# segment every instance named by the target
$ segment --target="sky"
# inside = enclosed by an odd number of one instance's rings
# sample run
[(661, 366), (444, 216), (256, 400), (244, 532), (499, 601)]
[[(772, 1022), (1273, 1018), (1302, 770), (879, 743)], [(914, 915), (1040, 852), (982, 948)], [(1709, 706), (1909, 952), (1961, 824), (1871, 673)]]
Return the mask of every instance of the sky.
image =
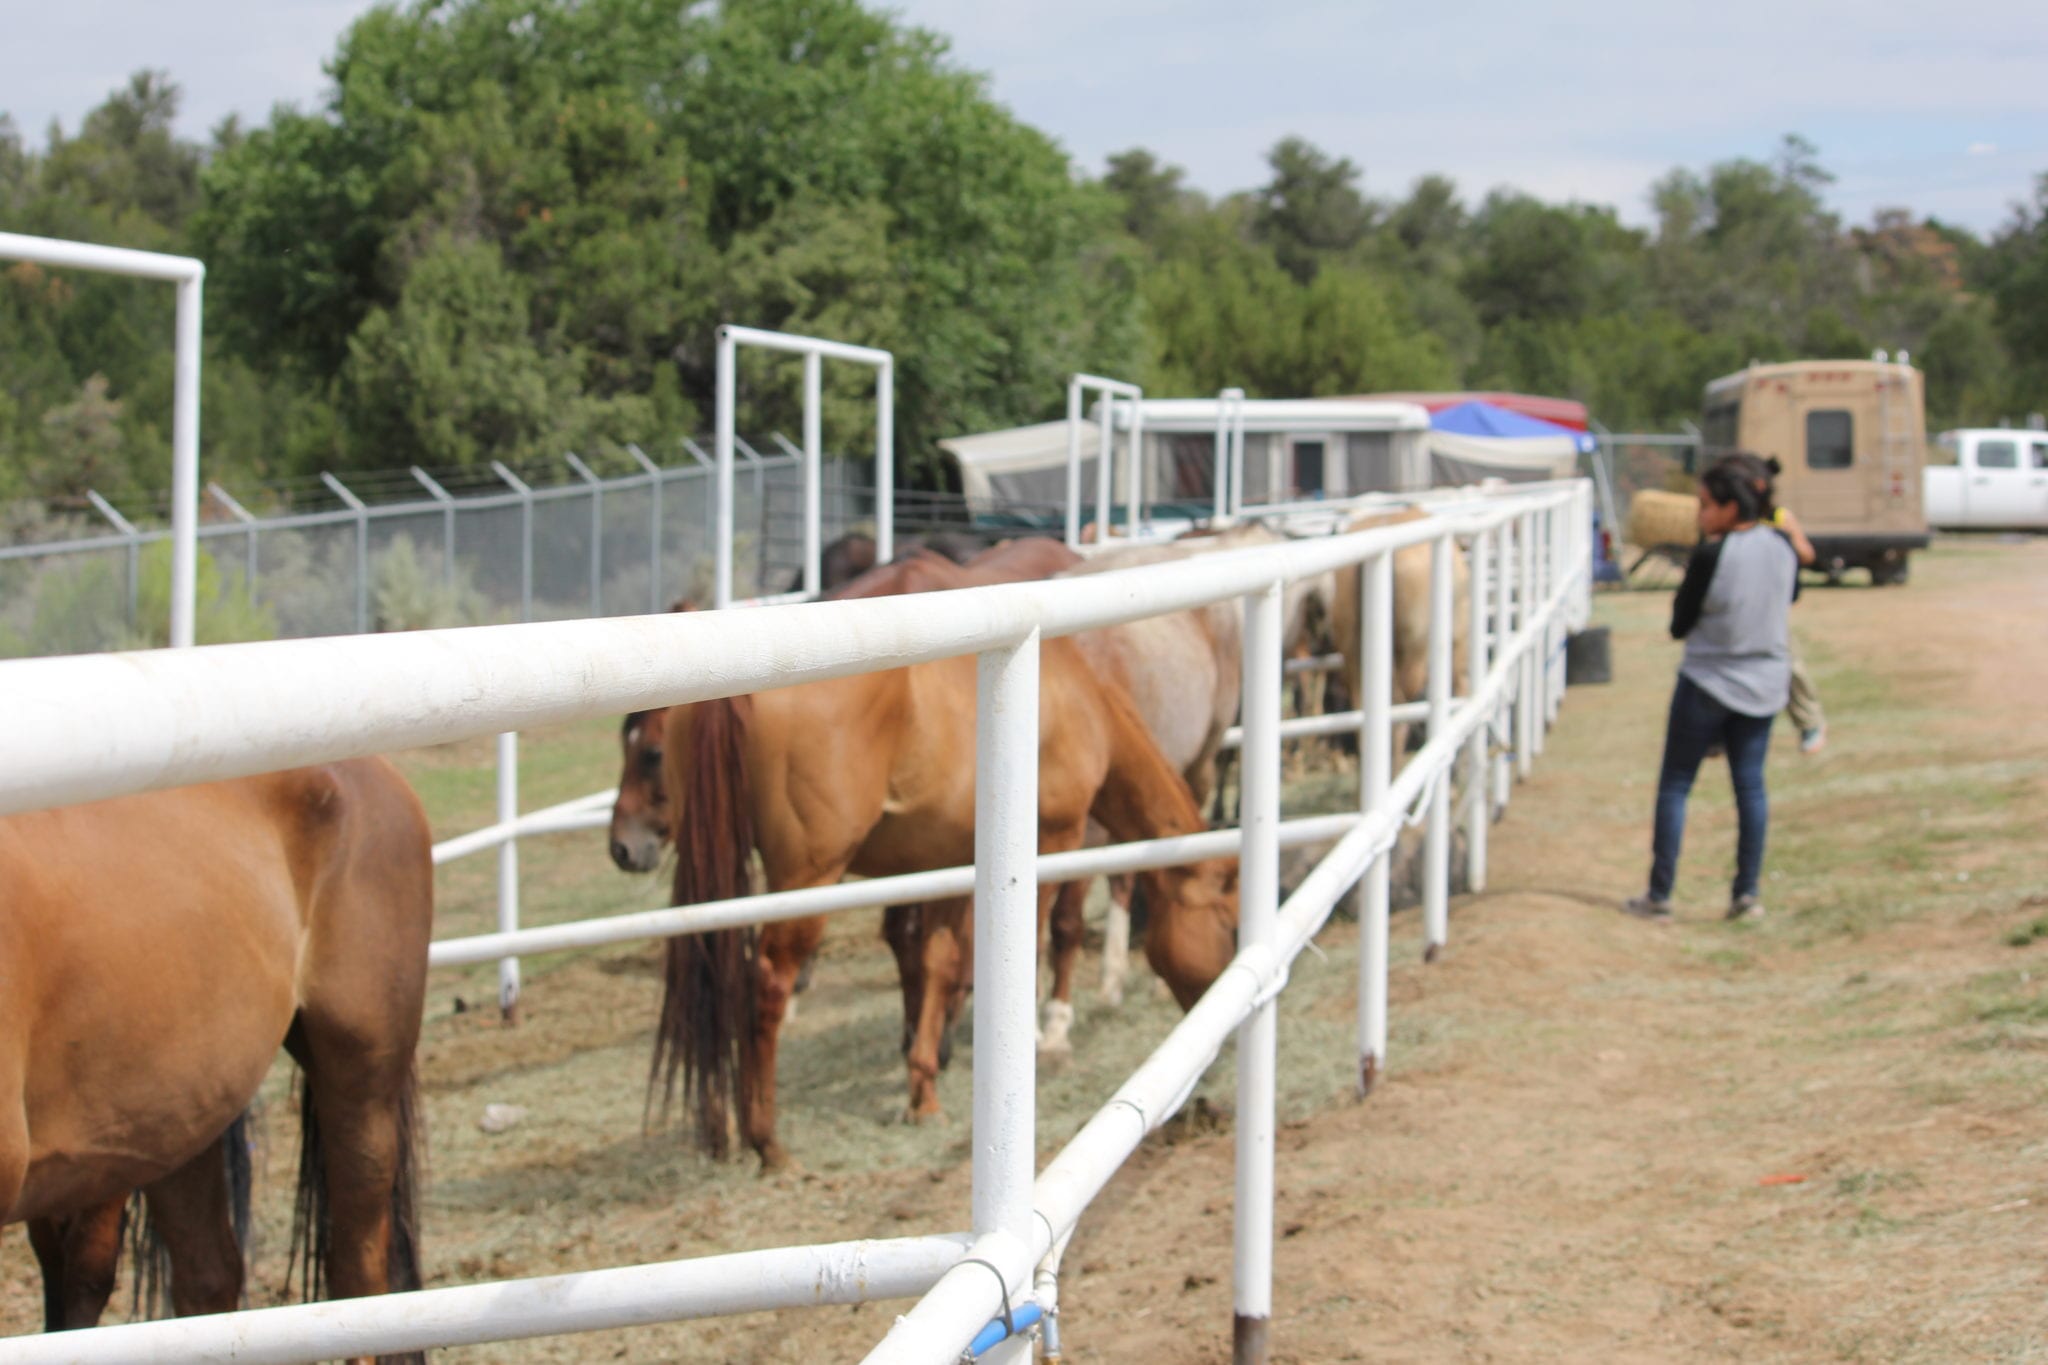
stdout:
[[(1987, 232), (2003, 223), (2048, 165), (2048, 34), (2039, 0), (1950, 0), (1938, 5), (1877, 0), (1726, 0), (1711, 9), (1628, 0), (1559, 0), (1542, 7), (1496, 0), (1394, 5), (1352, 0), (895, 0), (903, 18), (949, 36), (960, 62), (987, 75), (993, 96), (1058, 140), (1087, 172), (1099, 173), (1107, 153), (1143, 145), (1213, 195), (1256, 186), (1265, 179), (1264, 152), (1291, 133), (1362, 166), (1368, 194), (1396, 198), (1425, 172), (1450, 174), (1469, 202), (1498, 186), (1615, 206), (1629, 222), (1648, 221), (1648, 186), (1673, 167), (1770, 156), (1787, 132), (1818, 145), (1834, 207), (1853, 223), (1894, 205)], [(33, 141), (54, 117), (69, 129), (135, 68), (164, 67), (186, 92), (181, 132), (197, 138), (228, 112), (259, 123), (276, 101), (316, 106), (326, 83), (320, 66), (366, 0), (70, 0), (54, 6), (7, 0), (0, 44), (0, 106)]]

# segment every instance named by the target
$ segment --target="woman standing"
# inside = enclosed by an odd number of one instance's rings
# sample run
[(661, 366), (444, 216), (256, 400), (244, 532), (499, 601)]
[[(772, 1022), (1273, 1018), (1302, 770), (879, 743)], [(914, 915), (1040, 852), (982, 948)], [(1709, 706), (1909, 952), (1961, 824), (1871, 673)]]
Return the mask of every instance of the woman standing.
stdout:
[(1773, 716), (1788, 705), (1791, 669), (1787, 638), (1787, 612), (1798, 591), (1798, 556), (1786, 537), (1763, 520), (1770, 507), (1770, 489), (1756, 486), (1756, 457), (1734, 454), (1717, 460), (1701, 478), (1698, 491), (1701, 543), (1695, 547), (1673, 606), (1671, 633), (1686, 646), (1670, 708), (1655, 813), (1652, 866), (1647, 894), (1626, 901), (1624, 911), (1651, 920), (1668, 920), (1689, 795), (1702, 760), (1713, 746), (1726, 749), (1735, 794), (1739, 828), (1737, 863), (1727, 918), (1752, 918), (1764, 913), (1759, 888), (1769, 814), (1763, 774)]

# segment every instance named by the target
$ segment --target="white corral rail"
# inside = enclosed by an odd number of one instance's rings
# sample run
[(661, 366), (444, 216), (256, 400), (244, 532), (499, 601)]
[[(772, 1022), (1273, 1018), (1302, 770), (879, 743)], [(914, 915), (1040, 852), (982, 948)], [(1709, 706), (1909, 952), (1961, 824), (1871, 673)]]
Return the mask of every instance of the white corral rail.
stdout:
[(822, 361), (832, 359), (870, 366), (876, 371), (875, 510), (878, 563), (893, 554), (893, 432), (894, 356), (888, 351), (835, 341), (727, 324), (717, 332), (715, 407), (716, 523), (714, 606), (733, 606), (733, 464), (736, 435), (737, 351), (742, 346), (799, 355), (803, 360), (803, 427), (805, 538), (803, 590), (782, 596), (779, 601), (815, 597), (820, 590), (821, 557)]
[(173, 554), (170, 599), (169, 643), (175, 648), (194, 644), (196, 595), (199, 397), (203, 263), (191, 258), (0, 232), (0, 259), (14, 259), (52, 267), (118, 274), (176, 284), (175, 350), (173, 384), (171, 513)]
[[(970, 875), (981, 915), (975, 1011), (973, 1242), (964, 1258), (932, 1239), (776, 1250), (518, 1284), (462, 1287), (6, 1342), (0, 1361), (314, 1360), (909, 1292), (933, 1285), (871, 1358), (950, 1362), (1004, 1308), (1028, 1295), (1034, 1272), (1137, 1143), (1182, 1103), (1230, 1033), (1253, 1019), (1241, 1068), (1270, 1070), (1270, 1002), (1293, 958), (1360, 874), (1379, 869), (1407, 808), (1426, 803), (1432, 825), (1442, 824), (1451, 770), (1504, 704), (1514, 704), (1527, 747), (1553, 710), (1563, 626), (1588, 610), (1587, 488), (1566, 483), (1449, 505), (1426, 521), (1076, 580), (995, 586), (932, 597), (220, 647), (184, 652), (46, 659), (0, 664), (0, 710), (16, 721), (0, 734), (0, 811), (14, 811), (756, 690), (979, 652), (978, 865)], [(1178, 859), (1244, 838), (1247, 866), (1271, 867), (1282, 834), (1272, 804), (1280, 674), (1272, 585), (1363, 562), (1368, 679), (1383, 676), (1388, 618), (1379, 613), (1394, 549), (1511, 532), (1522, 558), (1513, 596), (1498, 595), (1479, 689), (1458, 703), (1447, 699), (1447, 650), (1435, 652), (1437, 729), (1384, 792), (1372, 791), (1387, 762), (1388, 692), (1371, 688), (1359, 739), (1369, 762), (1360, 815), (1283, 908), (1263, 870), (1244, 885), (1244, 945), (1236, 960), (1154, 1054), (1034, 1182), (1032, 1166), (1034, 935), (1034, 803), (1019, 797), (1035, 780), (1038, 640), (1242, 595), (1248, 618), (1246, 759), (1258, 765), (1251, 829), (1190, 836)], [(1272, 1154), (1268, 1112), (1241, 1111), (1237, 1301), (1240, 1360), (1260, 1360), (1270, 1299)], [(1375, 1032), (1361, 992), (1361, 1036), (1384, 1058), (1385, 898), (1376, 898), (1361, 969), (1383, 1021)], [(811, 891), (808, 912), (885, 900), (868, 884)], [(546, 942), (546, 928), (481, 945), (485, 957)], [(667, 912), (706, 928), (744, 903)], [(1154, 844), (1089, 853), (1171, 861)], [(1447, 641), (1452, 622), (1439, 592), (1431, 630)], [(673, 922), (631, 926), (644, 936), (687, 927)], [(708, 1290), (679, 1294), (701, 1267)], [(1252, 1077), (1248, 1094), (1269, 1094), (1270, 1078)], [(1017, 1359), (1022, 1342), (985, 1357)]]

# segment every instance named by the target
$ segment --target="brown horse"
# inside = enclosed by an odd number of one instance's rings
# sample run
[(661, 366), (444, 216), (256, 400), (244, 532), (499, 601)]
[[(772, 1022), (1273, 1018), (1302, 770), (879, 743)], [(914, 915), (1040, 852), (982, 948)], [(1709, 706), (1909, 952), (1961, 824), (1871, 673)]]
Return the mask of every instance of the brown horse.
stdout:
[[(1000, 542), (959, 563), (947, 555), (916, 546), (888, 564), (872, 566), (872, 540), (867, 540), (870, 568), (827, 586), (821, 600), (886, 596), (1046, 578), (1076, 564), (1080, 557), (1058, 541), (1042, 536)], [(672, 834), (661, 774), (665, 707), (627, 714), (620, 729), (622, 764), (609, 832), (609, 850), (614, 863), (624, 872), (654, 871)], [(679, 600), (672, 610), (688, 610), (691, 604)], [(834, 546), (857, 540), (849, 535)]]
[[(974, 804), (976, 661), (967, 657), (670, 709), (664, 780), (678, 793), (676, 903), (702, 903), (745, 893), (749, 858), (758, 848), (771, 891), (832, 884), (846, 875), (885, 876), (973, 862)], [(737, 1104), (741, 1134), (770, 1170), (787, 1160), (775, 1130), (778, 1031), (794, 980), (823, 937), (822, 916), (742, 930), (685, 936), (669, 941), (664, 1004), (651, 1077), (671, 1096), (679, 1075), (692, 1096), (701, 1141), (716, 1154), (726, 1150), (729, 1105)], [(1198, 808), (1121, 688), (1099, 681), (1074, 644), (1053, 639), (1041, 650), (1040, 849), (1078, 848), (1091, 815), (1121, 839), (1183, 834), (1203, 828)], [(1144, 875), (1157, 912), (1147, 956), (1185, 1006), (1195, 1000), (1232, 957), (1236, 909), (1236, 861), (1218, 859)], [(916, 937), (918, 1024), (909, 1059), (912, 1117), (935, 1113), (939, 1038), (966, 989), (967, 901), (924, 907)], [(1043, 887), (1041, 918), (1055, 888)]]
[(0, 818), (0, 1032), (0, 1224), (30, 1221), (41, 1250), (76, 1281), (46, 1288), (46, 1308), (95, 1317), (106, 1231), (131, 1191), (143, 1190), (170, 1254), (172, 1302), (179, 1312), (221, 1312), (239, 1301), (243, 1272), (221, 1147), (283, 1045), (303, 1068), (297, 1238), (305, 1293), (348, 1297), (416, 1287), (414, 1052), (421, 1022), (433, 894), (429, 830), (416, 796), (386, 761), (360, 760)]

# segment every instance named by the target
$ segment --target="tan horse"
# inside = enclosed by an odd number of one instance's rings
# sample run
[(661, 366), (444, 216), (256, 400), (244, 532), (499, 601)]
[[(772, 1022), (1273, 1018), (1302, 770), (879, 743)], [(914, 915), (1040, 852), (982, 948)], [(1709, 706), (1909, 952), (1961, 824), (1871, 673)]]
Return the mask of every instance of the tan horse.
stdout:
[[(181, 1313), (225, 1311), (238, 1303), (243, 1274), (219, 1143), (251, 1101), (282, 1044), (303, 1067), (299, 1237), (306, 1293), (348, 1297), (416, 1287), (414, 1055), (422, 1014), (433, 892), (429, 829), (416, 797), (388, 762), (362, 760), (5, 817), (0, 829), (0, 1071), (0, 1225), (29, 1220), (60, 1265), (92, 1266), (95, 1244), (132, 1190), (146, 1190), (171, 1253), (173, 1306)], [(67, 1313), (98, 1315), (92, 1279), (46, 1298)]]
[[(745, 892), (747, 859), (758, 848), (770, 891), (834, 884), (847, 874), (886, 876), (973, 862), (976, 664), (968, 657), (670, 709), (664, 781), (676, 792), (677, 904), (723, 899)], [(671, 1095), (679, 1075), (692, 1096), (701, 1141), (716, 1154), (726, 1150), (729, 1104), (737, 1104), (741, 1134), (771, 1170), (787, 1160), (775, 1131), (777, 1038), (793, 981), (822, 938), (823, 919), (815, 918), (671, 939), (653, 1075)], [(1078, 848), (1091, 814), (1120, 838), (1185, 834), (1203, 828), (1198, 809), (1121, 688), (1099, 681), (1073, 644), (1055, 639), (1041, 649), (1040, 850)], [(1156, 912), (1147, 955), (1184, 1005), (1196, 999), (1233, 955), (1236, 908), (1236, 862), (1220, 859), (1144, 875)], [(919, 928), (918, 1025), (909, 1058), (912, 1117), (935, 1114), (939, 1037), (965, 990), (967, 901), (925, 907)], [(1055, 888), (1041, 888), (1041, 919)]]
[[(1427, 692), (1433, 547), (1428, 542), (1399, 549), (1394, 555), (1392, 668), (1395, 704), (1425, 699)], [(1344, 664), (1344, 679), (1351, 696), (1362, 706), (1360, 636), (1361, 567), (1355, 565), (1338, 573), (1332, 627)], [(1452, 692), (1462, 691), (1467, 680), (1469, 652), (1469, 569), (1464, 555), (1454, 544), (1452, 556)], [(1430, 515), (1418, 507), (1354, 518), (1344, 529), (1349, 532), (1412, 522)], [(1392, 751), (1396, 768), (1405, 749), (1406, 726), (1395, 727)]]
[[(895, 595), (1046, 578), (1078, 563), (1080, 557), (1059, 542), (1042, 536), (1001, 542), (958, 564), (948, 556), (917, 547), (889, 564), (872, 567), (828, 587), (821, 600)], [(621, 725), (622, 764), (609, 832), (609, 849), (614, 863), (626, 872), (653, 872), (671, 835), (670, 820), (661, 776), (665, 707), (628, 714)], [(689, 603), (678, 601), (673, 610), (689, 610)]]

